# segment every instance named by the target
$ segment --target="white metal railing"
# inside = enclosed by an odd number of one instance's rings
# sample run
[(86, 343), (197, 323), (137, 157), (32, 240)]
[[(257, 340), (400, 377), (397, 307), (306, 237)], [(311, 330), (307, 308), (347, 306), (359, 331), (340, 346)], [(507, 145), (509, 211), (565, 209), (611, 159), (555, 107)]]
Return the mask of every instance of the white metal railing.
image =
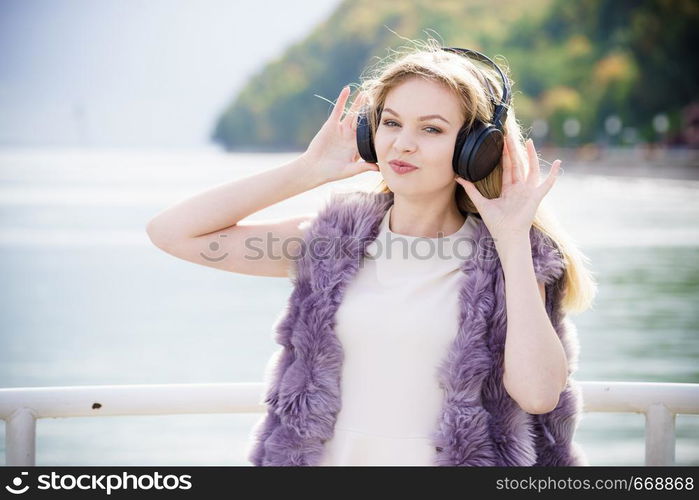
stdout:
[[(224, 413), (263, 413), (265, 409), (263, 402), (264, 383), (221, 383), (217, 384), (179, 384), (6, 388), (0, 389), (0, 416), (6, 423), (6, 466), (35, 465), (36, 431), (36, 420), (40, 418)], [(577, 381), (583, 393), (583, 412), (620, 412), (645, 414), (645, 465), (673, 465), (675, 458), (675, 415), (680, 414), (699, 414), (699, 384), (673, 383)]]

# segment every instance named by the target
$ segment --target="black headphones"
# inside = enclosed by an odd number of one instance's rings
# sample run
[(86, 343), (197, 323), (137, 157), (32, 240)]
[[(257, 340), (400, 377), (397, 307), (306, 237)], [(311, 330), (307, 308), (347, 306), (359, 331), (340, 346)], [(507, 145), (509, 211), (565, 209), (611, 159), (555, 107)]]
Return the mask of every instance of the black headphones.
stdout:
[[(454, 171), (463, 178), (472, 182), (478, 181), (492, 172), (501, 158), (504, 142), (504, 136), (503, 131), (510, 99), (510, 86), (507, 78), (496, 64), (486, 56), (473, 50), (453, 47), (442, 47), (443, 50), (474, 58), (495, 68), (501, 77), (503, 84), (502, 100), (498, 103), (495, 99), (495, 95), (489, 81), (485, 79), (491, 93), (491, 100), (495, 107), (491, 123), (485, 123), (475, 120), (472, 128), (462, 127), (457, 135), (452, 163)], [(370, 127), (368, 121), (367, 107), (359, 113), (356, 133), (358, 150), (361, 157), (368, 163), (376, 163), (377, 159)], [(380, 109), (376, 116), (379, 120), (381, 114)], [(379, 128), (377, 119), (376, 128)]]

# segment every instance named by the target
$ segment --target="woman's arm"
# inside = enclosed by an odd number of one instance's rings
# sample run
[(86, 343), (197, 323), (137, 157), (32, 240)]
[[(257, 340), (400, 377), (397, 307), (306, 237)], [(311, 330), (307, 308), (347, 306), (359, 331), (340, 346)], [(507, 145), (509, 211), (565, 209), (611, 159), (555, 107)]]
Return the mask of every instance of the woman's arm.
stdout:
[(356, 139), (357, 111), (363, 100), (363, 95), (356, 99), (346, 114), (342, 116), (349, 93), (349, 86), (345, 86), (331, 114), (313, 139), (304, 153), (297, 158), (277, 168), (214, 187), (182, 201), (155, 215), (147, 225), (148, 234), (163, 240), (200, 237), (234, 225), (246, 217), (276, 203), (331, 181), (342, 179), (367, 171), (377, 171), (379, 166), (360, 160)]
[(545, 295), (543, 283), (537, 283), (533, 263), (530, 242), (528, 236), (519, 236), (501, 245), (499, 253), (505, 277), (507, 321), (507, 330), (505, 346), (503, 382), (508, 393), (528, 413), (547, 413), (557, 406), (560, 394), (567, 384), (568, 368), (565, 352), (558, 336), (551, 323), (545, 308)]
[(305, 157), (302, 155), (281, 166), (239, 179), (221, 184), (183, 200), (165, 209), (153, 217), (147, 225), (148, 233), (156, 238), (166, 240), (178, 240), (205, 235), (233, 225), (252, 214), (286, 199), (324, 184), (312, 166), (307, 164)]
[(302, 156), (279, 167), (208, 189), (169, 207), (150, 220), (147, 226), (148, 236), (157, 247), (174, 256), (187, 261), (221, 270), (257, 276), (282, 277), (288, 276), (292, 263), (298, 254), (299, 244), (303, 236), (303, 224), (311, 221), (316, 214), (298, 215), (272, 220), (250, 222), (242, 219), (268, 206), (322, 184), (322, 179), (314, 176), (314, 171)]
[[(155, 245), (174, 256), (196, 263), (229, 271), (262, 276), (287, 276), (292, 261), (299, 256), (297, 252), (304, 232), (303, 226), (314, 218), (316, 214), (298, 215), (273, 221), (251, 222), (243, 220), (248, 216), (281, 201), (334, 180), (338, 180), (370, 170), (379, 170), (377, 165), (360, 161), (356, 138), (356, 125), (361, 98), (355, 100), (343, 119), (342, 115), (349, 93), (349, 86), (345, 86), (331, 114), (313, 139), (305, 152), (297, 158), (279, 167), (213, 187), (181, 201), (156, 214), (147, 224), (147, 234)], [(252, 255), (245, 250), (253, 250)]]
[(539, 159), (531, 139), (526, 142), (526, 165), (523, 157), (517, 154), (518, 146), (512, 133), (506, 133), (503, 149), (502, 165), (503, 171), (501, 192), (498, 198), (489, 199), (483, 196), (474, 183), (456, 176), (456, 181), (463, 186), (469, 197), (476, 206), (493, 238), (505, 275), (507, 327), (505, 347), (503, 382), (508, 393), (527, 413), (546, 413), (554, 409), (567, 381), (567, 362), (564, 349), (548, 317), (544, 302), (539, 299), (540, 294), (545, 296), (537, 285), (529, 236), (535, 214), (541, 201), (554, 184), (560, 169), (560, 160), (555, 161), (546, 179), (541, 184)]

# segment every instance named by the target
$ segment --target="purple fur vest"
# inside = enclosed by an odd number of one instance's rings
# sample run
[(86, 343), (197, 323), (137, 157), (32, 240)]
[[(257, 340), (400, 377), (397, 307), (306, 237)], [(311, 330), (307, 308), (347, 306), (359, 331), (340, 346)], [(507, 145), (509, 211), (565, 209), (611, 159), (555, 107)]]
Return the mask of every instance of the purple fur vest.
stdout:
[[(545, 282), (546, 310), (567, 354), (569, 369), (568, 383), (555, 409), (545, 414), (528, 414), (505, 391), (502, 381), (506, 327), (506, 311), (504, 275), (487, 226), (479, 218), (472, 254), (462, 262), (463, 284), (460, 291), (460, 328), (437, 372), (444, 395), (440, 420), (431, 436), (435, 449), (435, 466), (566, 466), (587, 465), (587, 459), (573, 439), (582, 411), (581, 393), (570, 375), (577, 368), (578, 346), (576, 330), (560, 308), (564, 267), (562, 256), (550, 239), (534, 227), (529, 231), (536, 279)], [(334, 332), (335, 313), (341, 303), (344, 289), (358, 270), (366, 247), (378, 234), (380, 222), (393, 201), (393, 193), (352, 192), (334, 194), (305, 231), (303, 249), (294, 261), (293, 288), (287, 308), (275, 325), (276, 340), (282, 347), (275, 362), (265, 400), (267, 412), (253, 428), (253, 439), (247, 452), (249, 461), (258, 466), (316, 466), (322, 458), (324, 442), (332, 437), (337, 414), (341, 407), (340, 380), (344, 351)]]

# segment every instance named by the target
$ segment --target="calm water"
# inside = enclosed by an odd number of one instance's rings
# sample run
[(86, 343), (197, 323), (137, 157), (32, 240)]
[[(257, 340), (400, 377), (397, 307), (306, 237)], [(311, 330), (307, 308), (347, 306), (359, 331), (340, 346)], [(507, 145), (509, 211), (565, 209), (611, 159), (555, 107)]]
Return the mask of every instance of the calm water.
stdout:
[[(0, 269), (2, 280), (0, 351), (0, 387), (62, 386), (70, 385), (236, 382), (261, 382), (266, 363), (278, 346), (273, 340), (272, 324), (282, 311), (292, 287), (287, 279), (255, 277), (222, 272), (177, 259), (152, 246), (144, 230), (148, 219), (167, 206), (208, 187), (279, 165), (295, 157), (288, 154), (222, 154), (214, 152), (155, 153), (104, 152), (28, 152), (0, 152)], [(656, 381), (699, 383), (699, 309), (699, 233), (696, 226), (699, 209), (699, 181), (613, 177), (575, 173), (571, 166), (546, 198), (588, 257), (600, 285), (595, 308), (572, 318), (578, 328), (581, 347), (578, 380)], [(260, 414), (39, 419), (36, 465), (249, 465), (244, 455), (250, 430)], [(643, 415), (585, 413), (576, 438), (594, 465), (642, 465), (644, 456)], [(368, 173), (297, 196), (252, 216), (252, 220), (316, 210), (331, 190), (374, 185), (379, 174)], [(699, 465), (699, 416), (678, 416), (676, 463)], [(4, 425), (0, 425), (0, 459), (4, 464)]]

